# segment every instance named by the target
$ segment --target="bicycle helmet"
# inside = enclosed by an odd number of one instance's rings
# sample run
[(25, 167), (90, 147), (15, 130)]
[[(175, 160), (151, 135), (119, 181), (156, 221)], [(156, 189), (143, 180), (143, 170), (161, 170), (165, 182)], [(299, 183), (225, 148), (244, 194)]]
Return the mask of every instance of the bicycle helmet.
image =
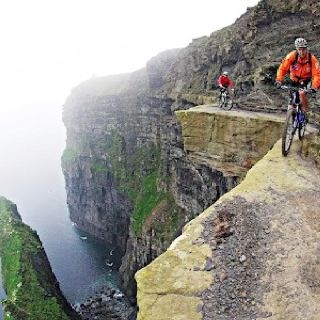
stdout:
[(223, 74), (224, 75), (228, 75), (228, 71), (224, 71)]
[(303, 38), (297, 38), (295, 41), (295, 45), (296, 49), (301, 48), (307, 48), (307, 41)]

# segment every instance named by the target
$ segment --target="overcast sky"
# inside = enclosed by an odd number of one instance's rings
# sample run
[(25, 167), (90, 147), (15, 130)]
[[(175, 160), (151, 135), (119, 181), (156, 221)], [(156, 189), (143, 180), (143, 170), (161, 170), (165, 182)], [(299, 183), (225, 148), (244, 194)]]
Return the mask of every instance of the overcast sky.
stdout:
[(1, 0), (0, 5), (0, 39), (1, 43), (0, 60), (0, 194), (4, 193), (9, 179), (11, 184), (17, 185), (19, 177), (24, 176), (30, 183), (37, 168), (31, 169), (31, 163), (40, 166), (52, 159), (59, 162), (60, 154), (66, 136), (61, 121), (62, 106), (72, 87), (94, 75), (99, 76), (133, 71), (142, 67), (153, 56), (166, 49), (185, 47), (195, 38), (200, 37), (233, 23), (247, 8), (257, 4), (259, 0), (192, 0), (59, 0)]
[[(0, 62), (1, 86), (11, 87), (10, 94), (15, 93), (17, 89), (29, 96), (36, 93), (29, 88), (40, 84), (44, 87), (55, 85), (59, 91), (63, 88), (66, 95), (71, 86), (94, 75), (98, 76), (133, 71), (144, 66), (151, 57), (166, 49), (185, 47), (193, 39), (210, 33), (234, 22), (236, 18), (245, 12), (247, 7), (257, 4), (258, 0), (199, 0), (195, 1), (183, 0), (71, 0), (12, 0), (0, 2), (0, 37), (1, 41)], [(42, 96), (38, 89), (36, 94)]]

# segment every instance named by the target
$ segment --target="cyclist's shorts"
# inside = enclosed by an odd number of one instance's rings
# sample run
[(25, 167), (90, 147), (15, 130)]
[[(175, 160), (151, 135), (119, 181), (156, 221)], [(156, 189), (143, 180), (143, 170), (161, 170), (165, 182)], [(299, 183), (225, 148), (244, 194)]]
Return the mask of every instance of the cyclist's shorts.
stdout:
[(300, 96), (298, 91), (293, 91), (289, 93), (289, 105), (299, 104), (300, 102)]

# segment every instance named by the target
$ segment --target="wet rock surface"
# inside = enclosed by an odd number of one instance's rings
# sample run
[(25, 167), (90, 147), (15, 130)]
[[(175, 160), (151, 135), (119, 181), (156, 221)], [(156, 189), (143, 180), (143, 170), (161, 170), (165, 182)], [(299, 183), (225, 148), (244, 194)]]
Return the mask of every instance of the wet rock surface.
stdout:
[(107, 287), (105, 286), (84, 302), (73, 305), (73, 309), (79, 314), (82, 320), (109, 320), (113, 319), (124, 320), (132, 320), (136, 319), (136, 309), (129, 302), (125, 296), (120, 290), (113, 288)]

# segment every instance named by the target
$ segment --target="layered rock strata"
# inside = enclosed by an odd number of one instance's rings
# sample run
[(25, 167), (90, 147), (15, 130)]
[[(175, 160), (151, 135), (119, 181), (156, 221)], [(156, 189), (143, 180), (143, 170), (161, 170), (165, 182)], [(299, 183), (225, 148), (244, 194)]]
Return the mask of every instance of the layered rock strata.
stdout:
[(184, 111), (177, 111), (178, 118), (181, 123), (184, 146), (188, 160), (193, 163), (203, 163), (210, 167), (215, 168), (225, 176), (232, 176), (243, 177), (246, 173), (273, 145), (281, 135), (284, 118), (279, 116), (260, 113), (255, 113), (243, 112), (238, 110), (226, 111), (209, 106), (200, 106)]

